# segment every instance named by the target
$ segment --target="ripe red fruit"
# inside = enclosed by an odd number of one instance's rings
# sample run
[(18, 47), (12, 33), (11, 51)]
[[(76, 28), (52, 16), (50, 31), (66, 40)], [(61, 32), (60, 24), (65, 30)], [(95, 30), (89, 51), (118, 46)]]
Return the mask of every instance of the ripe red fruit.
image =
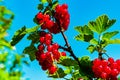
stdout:
[(101, 65), (99, 65), (96, 70), (96, 72), (97, 72), (101, 73), (103, 70), (103, 66)]
[(37, 14), (36, 17), (38, 19), (39, 19), (43, 18), (43, 14), (41, 12)]
[(112, 76), (111, 79), (112, 80), (118, 80), (116, 76)]
[(53, 48), (53, 46), (52, 45), (48, 45), (47, 47), (47, 51), (52, 52)]
[(41, 66), (42, 68), (42, 70), (47, 70), (48, 69), (47, 66)]
[(107, 73), (103, 72), (102, 71), (101, 78), (106, 79), (107, 77)]
[(56, 43), (53, 44), (53, 49), (56, 49), (56, 51), (59, 47), (60, 46)]
[(114, 63), (114, 59), (111, 57), (109, 58), (108, 59), (108, 60), (111, 64)]
[(52, 35), (49, 33), (45, 35), (45, 39), (48, 40), (52, 40)]
[(49, 63), (53, 63), (54, 59), (53, 58), (53, 54), (52, 56), (51, 52), (46, 52), (47, 59), (45, 60), (48, 60)]
[(66, 56), (66, 52), (61, 52), (62, 57), (63, 56)]
[(110, 64), (111, 69), (117, 69), (118, 65), (115, 61), (114, 63)]
[(45, 37), (40, 37), (39, 41), (40, 39), (40, 43), (44, 43), (45, 41)]
[(116, 69), (112, 69), (111, 74), (113, 76), (117, 76), (119, 73), (120, 72)]
[(102, 60), (101, 63), (103, 66), (107, 66), (108, 65), (108, 61), (106, 60)]
[(97, 58), (98, 59), (96, 59), (92, 62), (94, 63), (92, 64), (97, 66), (101, 64), (101, 60)]
[(45, 45), (40, 44), (38, 47), (39, 52), (40, 51), (43, 51), (45, 47), (43, 46)]
[(117, 69), (118, 69), (118, 70), (120, 74), (120, 64)]
[(54, 59), (56, 59), (58, 61), (60, 57), (60, 52), (57, 50), (53, 50), (53, 53), (54, 57), (53, 55)]
[(68, 7), (68, 5), (67, 4), (64, 4), (63, 3), (62, 8), (67, 9)]
[(111, 68), (109, 66), (105, 66), (103, 69), (105, 73), (106, 72), (108, 74), (112, 73), (111, 72)]
[(119, 66), (120, 64), (120, 59), (116, 60), (116, 62)]
[(53, 65), (54, 66), (52, 66), (48, 69), (49, 73), (49, 74), (53, 74), (57, 71), (57, 67)]
[(51, 44), (51, 40), (46, 40), (45, 43), (47, 46)]
[(40, 60), (42, 60), (42, 61), (46, 59), (46, 54), (42, 53), (41, 55), (40, 53)]
[(52, 20), (48, 20), (46, 23), (47, 30), (48, 29), (49, 29), (53, 27), (54, 23)]
[[(61, 26), (60, 26), (63, 30), (67, 30), (70, 20), (70, 16), (67, 9), (69, 7), (65, 4), (61, 5), (57, 5), (55, 9), (55, 18), (57, 19)], [(66, 16), (67, 16), (67, 17), (66, 18)]]

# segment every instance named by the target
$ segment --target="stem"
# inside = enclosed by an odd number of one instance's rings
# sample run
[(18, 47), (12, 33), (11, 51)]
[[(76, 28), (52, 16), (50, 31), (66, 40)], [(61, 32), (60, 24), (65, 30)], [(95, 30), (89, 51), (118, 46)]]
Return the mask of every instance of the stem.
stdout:
[(108, 57), (109, 59), (109, 55), (107, 53), (103, 53)]
[(101, 34), (99, 34), (98, 43), (99, 46), (98, 51), (98, 58), (102, 60), (103, 59), (102, 56), (102, 49), (101, 45), (101, 41), (100, 37), (101, 39)]
[(63, 37), (66, 44), (64, 44), (68, 47), (67, 48), (66, 50), (70, 53), (70, 57), (71, 55), (77, 62), (79, 66), (79, 68), (80, 66), (81, 68), (80, 63), (78, 59), (75, 55), (71, 47), (68, 42), (66, 35), (64, 33), (64, 31), (63, 31), (61, 26), (59, 20), (55, 19), (59, 27), (61, 33)]
[(80, 66), (81, 66), (79, 61), (77, 57), (75, 55), (71, 47), (68, 42), (67, 38), (63, 31), (61, 29), (61, 33), (65, 41), (66, 45), (68, 49), (66, 50), (70, 52), (70, 56), (72, 56), (77, 62), (80, 68)]
[(64, 50), (68, 52), (69, 52), (68, 48), (66, 48), (62, 46), (59, 45), (59, 48)]
[(103, 58), (102, 59), (102, 54), (103, 53), (99, 52), (98, 57), (101, 61)]

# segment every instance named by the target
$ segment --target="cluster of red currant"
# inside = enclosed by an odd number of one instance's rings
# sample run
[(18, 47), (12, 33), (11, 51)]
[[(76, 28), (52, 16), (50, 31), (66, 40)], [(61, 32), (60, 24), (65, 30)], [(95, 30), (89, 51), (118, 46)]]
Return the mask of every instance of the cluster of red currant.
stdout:
[(98, 59), (98, 58), (93, 61), (93, 64), (92, 69), (95, 75), (95, 77), (100, 78), (107, 80), (117, 80), (117, 76), (119, 75), (120, 71), (120, 59), (119, 59), (115, 61), (114, 60), (114, 59), (110, 57), (110, 58), (107, 59), (109, 60), (102, 60)]
[[(41, 29), (48, 29), (50, 32), (55, 34), (60, 32), (61, 30), (61, 29), (65, 31), (66, 30), (67, 30), (70, 20), (70, 16), (67, 9), (69, 7), (65, 4), (61, 5), (57, 5), (54, 11), (53, 17), (49, 17), (51, 16), (48, 14), (44, 14), (40, 12), (37, 14), (36, 18), (39, 24), (41, 24)], [(54, 19), (51, 18), (55, 17), (54, 18)]]
[(66, 53), (64, 52), (60, 52), (59, 49), (59, 45), (56, 43), (52, 43), (52, 34), (48, 33), (44, 32), (46, 31), (41, 31), (40, 34), (40, 40), (39, 38), (40, 44), (38, 46), (38, 51), (36, 53), (36, 58), (39, 62), (39, 63), (41, 66), (43, 70), (48, 70), (49, 72), (49, 74), (54, 74), (57, 70), (57, 65), (56, 67), (55, 62), (59, 61), (60, 57), (62, 56), (66, 56)]

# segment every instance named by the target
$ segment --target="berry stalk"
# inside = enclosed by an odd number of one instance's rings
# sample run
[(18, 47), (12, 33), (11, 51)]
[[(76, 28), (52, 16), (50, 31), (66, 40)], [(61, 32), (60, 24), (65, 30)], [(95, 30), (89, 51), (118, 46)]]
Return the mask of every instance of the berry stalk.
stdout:
[(63, 37), (65, 42), (68, 49), (66, 50), (70, 53), (70, 57), (71, 55), (77, 62), (80, 68), (80, 63), (78, 59), (74, 53), (68, 41), (66, 36), (62, 30), (61, 29), (61, 33)]

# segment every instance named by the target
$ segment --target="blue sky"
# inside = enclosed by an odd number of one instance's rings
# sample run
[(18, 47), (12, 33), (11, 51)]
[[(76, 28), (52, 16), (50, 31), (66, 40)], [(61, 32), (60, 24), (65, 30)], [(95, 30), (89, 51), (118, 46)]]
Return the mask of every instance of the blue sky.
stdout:
[[(90, 53), (86, 50), (87, 44), (87, 43), (75, 41), (74, 38), (74, 36), (78, 33), (74, 30), (74, 26), (83, 25), (87, 24), (89, 22), (87, 21), (94, 20), (99, 16), (103, 14), (107, 14), (110, 18), (111, 19), (116, 19), (117, 21), (113, 26), (113, 27), (109, 29), (109, 31), (118, 30), (120, 31), (120, 0), (83, 0), (59, 0), (61, 4), (64, 3), (68, 4), (70, 16), (70, 23), (69, 28), (65, 33), (67, 36), (71, 46), (72, 46), (73, 50), (78, 57), (84, 56), (85, 55), (89, 55), (93, 60), (96, 56), (97, 58), (97, 54), (88, 54)], [(23, 26), (31, 27), (36, 25), (33, 21), (34, 16), (38, 13), (37, 6), (39, 4), (39, 0), (4, 0), (3, 4), (7, 6), (8, 8), (14, 12), (15, 16), (14, 20), (9, 32), (9, 36), (10, 40), (11, 38), (16, 30), (17, 30)], [(30, 62), (30, 67), (24, 65), (23, 68), (24, 74), (25, 72), (24, 77), (27, 77), (31, 79), (29, 80), (52, 80), (48, 78), (44, 71), (41, 70), (40, 66), (39, 66), (37, 61), (32, 61), (34, 62)], [(107, 53), (111, 56), (115, 58), (120, 58), (120, 53), (119, 48), (120, 50), (120, 45), (111, 45), (107, 47)], [(16, 45), (16, 52), (20, 53), (21, 54), (23, 50), (26, 46), (29, 46), (29, 41), (26, 40), (26, 36), (21, 42)], [(58, 43), (63, 45), (64, 43), (64, 42), (61, 35), (59, 34), (58, 34), (54, 36), (54, 41), (57, 41)], [(120, 38), (120, 34), (115, 37)], [(59, 35), (59, 39), (58, 41), (58, 37)], [(27, 58), (28, 60), (30, 59), (28, 58)]]

